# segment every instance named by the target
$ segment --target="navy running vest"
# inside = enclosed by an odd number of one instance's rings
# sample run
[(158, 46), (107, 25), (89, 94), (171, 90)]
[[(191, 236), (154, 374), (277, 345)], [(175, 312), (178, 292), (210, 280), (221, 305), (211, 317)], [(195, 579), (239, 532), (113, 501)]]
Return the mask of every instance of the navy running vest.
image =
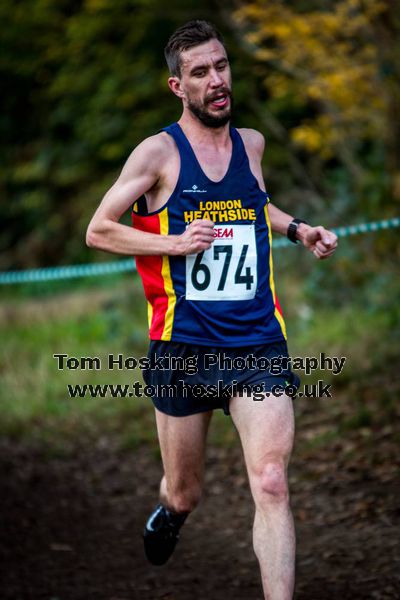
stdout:
[(285, 325), (275, 292), (273, 273), (271, 243), (271, 228), (268, 213), (268, 196), (260, 187), (250, 169), (249, 162), (241, 136), (235, 128), (231, 127), (232, 154), (227, 173), (220, 182), (211, 181), (203, 171), (189, 142), (177, 122), (163, 129), (173, 137), (179, 151), (181, 164), (177, 185), (163, 208), (149, 214), (140, 201), (136, 202), (132, 212), (133, 226), (138, 229), (161, 234), (182, 234), (189, 223), (195, 219), (211, 219), (214, 223), (214, 241), (210, 249), (196, 255), (184, 256), (136, 256), (137, 270), (142, 279), (149, 310), (150, 339), (166, 340), (224, 347), (239, 347), (278, 341), (286, 338)]

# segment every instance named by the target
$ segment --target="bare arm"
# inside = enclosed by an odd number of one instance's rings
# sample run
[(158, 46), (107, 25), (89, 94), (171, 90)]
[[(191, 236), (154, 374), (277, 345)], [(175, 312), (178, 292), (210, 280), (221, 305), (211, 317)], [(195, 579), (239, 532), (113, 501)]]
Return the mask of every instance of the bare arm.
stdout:
[[(326, 258), (332, 255), (336, 249), (337, 245), (337, 236), (332, 232), (327, 230), (321, 226), (313, 227), (307, 224), (301, 223), (297, 229), (297, 239), (318, 258)], [(252, 170), (261, 188), (265, 191), (265, 185), (262, 173), (261, 162), (265, 147), (265, 140), (261, 133), (254, 130), (241, 130), (246, 146), (250, 161)], [(272, 230), (286, 236), (289, 225), (294, 217), (286, 213), (270, 203), (268, 209)]]
[[(296, 238), (318, 258), (322, 259), (327, 258), (333, 254), (337, 246), (337, 236), (332, 232), (326, 229), (322, 226), (313, 227), (307, 224), (302, 223), (297, 227)], [(286, 236), (289, 225), (293, 219), (293, 217), (282, 211), (272, 204), (268, 204), (268, 208), (272, 230)]]
[(128, 159), (118, 179), (104, 197), (89, 224), (86, 236), (87, 246), (118, 254), (133, 255), (182, 255), (200, 252), (210, 247), (213, 240), (213, 224), (209, 221), (194, 221), (182, 235), (163, 235), (144, 232), (119, 223), (121, 217), (137, 199), (156, 185), (162, 185), (162, 178), (161, 167), (167, 159), (169, 149), (160, 136), (154, 136), (145, 140), (134, 150)]

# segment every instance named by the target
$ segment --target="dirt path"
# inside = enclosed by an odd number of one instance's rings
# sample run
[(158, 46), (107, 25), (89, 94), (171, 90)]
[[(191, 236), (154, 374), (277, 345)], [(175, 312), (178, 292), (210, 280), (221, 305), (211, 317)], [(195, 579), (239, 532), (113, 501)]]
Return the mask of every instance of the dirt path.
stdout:
[[(1, 443), (0, 475), (1, 489), (0, 600), (131, 600), (197, 600), (210, 599), (261, 600), (261, 592), (256, 562), (251, 547), (252, 502), (248, 491), (240, 449), (208, 448), (206, 490), (202, 506), (189, 518), (176, 552), (166, 568), (156, 568), (148, 565), (143, 556), (141, 534), (144, 521), (156, 498), (160, 466), (153, 450), (145, 446), (133, 452), (121, 451), (110, 439), (102, 438), (95, 444), (83, 443), (64, 457), (50, 458), (37, 450), (8, 442)], [(327, 444), (321, 449), (306, 450), (299, 444), (300, 451), (294, 453), (290, 478), (298, 541), (298, 554), (296, 599), (301, 600), (391, 599), (400, 597), (399, 543), (399, 493), (396, 462), (398, 451), (390, 432), (382, 430), (371, 440), (361, 432), (346, 436), (344, 441)]]

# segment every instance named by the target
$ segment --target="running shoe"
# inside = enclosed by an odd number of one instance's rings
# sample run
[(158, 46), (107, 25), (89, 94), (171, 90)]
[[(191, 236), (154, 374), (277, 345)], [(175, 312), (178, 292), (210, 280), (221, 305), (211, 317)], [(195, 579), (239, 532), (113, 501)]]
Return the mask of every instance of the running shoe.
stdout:
[(167, 509), (162, 504), (158, 504), (150, 516), (146, 524), (143, 535), (145, 554), (150, 563), (159, 566), (165, 564), (172, 554), (179, 539), (179, 531), (186, 519), (189, 513), (173, 513)]

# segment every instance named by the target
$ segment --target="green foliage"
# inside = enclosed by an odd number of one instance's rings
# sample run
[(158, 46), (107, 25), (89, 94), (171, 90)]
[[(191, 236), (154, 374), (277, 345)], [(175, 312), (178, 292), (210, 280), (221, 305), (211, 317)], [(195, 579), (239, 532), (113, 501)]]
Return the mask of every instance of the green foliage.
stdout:
[(200, 10), (194, 1), (169, 3), (167, 14), (160, 0), (87, 0), (81, 3), (70, 0), (22, 0), (16, 4), (6, 0), (0, 8), (2, 18), (0, 72), (4, 89), (0, 101), (0, 149), (2, 156), (2, 229), (0, 244), (3, 250), (1, 268), (16, 268), (67, 263), (93, 259), (93, 254), (85, 248), (84, 235), (89, 219), (105, 192), (115, 179), (124, 162), (136, 144), (179, 116), (179, 104), (169, 91), (166, 82), (168, 74), (164, 62), (163, 49), (170, 34), (180, 23), (195, 17), (211, 18), (215, 13), (215, 2), (208, 0)]
[(174, 27), (191, 18), (208, 18), (216, 22), (225, 35), (232, 64), (236, 106), (235, 125), (260, 128), (267, 136), (266, 171), (268, 186), (274, 200), (285, 209), (298, 212), (297, 203), (302, 202), (305, 215), (335, 224), (349, 223), (351, 216), (360, 220), (392, 215), (391, 197), (397, 197), (399, 176), (397, 144), (390, 144), (391, 134), (400, 128), (392, 100), (398, 96), (397, 9), (384, 2), (344, 0), (333, 5), (296, 1), (288, 6), (280, 2), (247, 2), (234, 14), (234, 3), (225, 3), (223, 14), (214, 0), (198, 3), (175, 0), (169, 3), (167, 14), (161, 0), (87, 0), (79, 3), (72, 0), (21, 0), (16, 4), (6, 0), (1, 4), (0, 69), (3, 85), (0, 115), (2, 201), (1, 268), (62, 264), (92, 259), (96, 256), (84, 247), (84, 233), (90, 216), (136, 143), (179, 116), (180, 105), (167, 88), (163, 48)]

